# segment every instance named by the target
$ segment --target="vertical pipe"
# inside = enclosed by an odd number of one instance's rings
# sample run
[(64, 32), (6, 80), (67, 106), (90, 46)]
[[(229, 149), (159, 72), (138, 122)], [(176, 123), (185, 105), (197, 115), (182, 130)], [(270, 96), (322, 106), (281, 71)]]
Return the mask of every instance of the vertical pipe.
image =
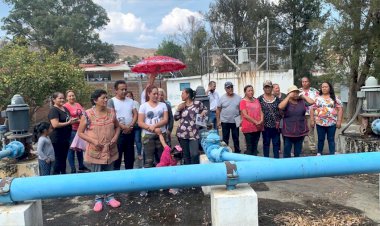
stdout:
[(208, 78), (208, 82), (210, 82), (210, 77), (209, 68), (209, 64), (208, 60), (209, 62), (208, 52), (208, 48), (207, 46), (206, 53), (206, 58), (207, 68)]
[(257, 72), (258, 66), (258, 47), (259, 43), (258, 42), (259, 32), (258, 28), (260, 23), (259, 21), (256, 28), (256, 64), (255, 69)]
[(267, 34), (266, 47), (266, 60), (267, 58), (266, 65), (266, 70), (269, 70), (269, 20), (266, 16), (265, 18), (267, 22), (267, 29), (266, 36)]

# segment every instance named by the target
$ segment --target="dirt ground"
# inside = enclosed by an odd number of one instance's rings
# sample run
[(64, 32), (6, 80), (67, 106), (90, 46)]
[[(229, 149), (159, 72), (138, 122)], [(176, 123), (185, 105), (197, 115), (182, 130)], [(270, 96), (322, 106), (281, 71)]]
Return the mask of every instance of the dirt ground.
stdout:
[[(250, 184), (257, 194), (259, 199), (259, 226), (280, 225), (297, 225), (301, 226), (312, 225), (380, 225), (379, 194), (379, 174), (363, 174), (343, 176), (259, 183)], [(116, 198), (120, 200), (122, 204), (120, 208), (114, 209), (106, 206), (102, 212), (96, 213), (92, 211), (94, 197), (89, 196), (48, 200), (43, 200), (43, 211), (44, 225), (151, 225), (211, 225), (211, 216), (210, 197), (203, 194), (201, 188), (184, 189), (177, 195), (170, 195), (167, 190), (149, 192), (148, 197), (140, 197), (139, 193), (117, 194)], [(305, 144), (304, 153), (305, 157), (315, 155)], [(241, 148), (245, 151), (244, 137), (241, 133), (240, 139)], [(259, 150), (262, 150), (261, 139), (259, 145)], [(177, 142), (173, 136), (173, 144)], [(327, 152), (327, 144), (324, 151)]]

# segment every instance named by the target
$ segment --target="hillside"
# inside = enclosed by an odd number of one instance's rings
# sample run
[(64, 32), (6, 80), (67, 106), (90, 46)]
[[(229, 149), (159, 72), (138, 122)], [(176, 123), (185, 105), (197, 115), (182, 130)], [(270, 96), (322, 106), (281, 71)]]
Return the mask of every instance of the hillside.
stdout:
[(129, 56), (131, 57), (136, 56), (140, 58), (142, 57), (153, 56), (156, 51), (156, 49), (146, 49), (140, 48), (124, 45), (114, 45), (115, 52), (119, 54), (119, 58), (122, 59)]

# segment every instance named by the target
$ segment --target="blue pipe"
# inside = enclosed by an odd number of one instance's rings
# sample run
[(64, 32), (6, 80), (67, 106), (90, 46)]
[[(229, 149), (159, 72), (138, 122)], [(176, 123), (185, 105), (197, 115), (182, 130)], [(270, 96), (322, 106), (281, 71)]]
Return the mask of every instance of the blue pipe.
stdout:
[(23, 144), (21, 142), (17, 141), (13, 141), (3, 147), (3, 150), (0, 151), (0, 159), (7, 157), (10, 158), (16, 158), (20, 157), (24, 154), (25, 148)]
[(371, 125), (371, 128), (373, 132), (377, 135), (380, 135), (380, 119), (377, 119), (373, 121)]
[[(173, 187), (186, 187), (229, 184), (227, 163), (216, 163), (214, 164), (204, 164), (154, 168), (103, 172), (36, 177), (16, 178), (10, 182), (9, 192), (0, 195), (0, 202), (10, 202), (63, 197), (89, 195), (147, 190), (167, 189)], [(349, 154), (282, 159), (278, 161), (258, 161), (254, 163), (250, 161), (232, 162), (228, 162), (235, 166), (235, 184), (244, 183), (296, 179), (332, 176), (351, 174), (368, 173), (380, 173), (380, 152), (370, 152), (372, 153)]]

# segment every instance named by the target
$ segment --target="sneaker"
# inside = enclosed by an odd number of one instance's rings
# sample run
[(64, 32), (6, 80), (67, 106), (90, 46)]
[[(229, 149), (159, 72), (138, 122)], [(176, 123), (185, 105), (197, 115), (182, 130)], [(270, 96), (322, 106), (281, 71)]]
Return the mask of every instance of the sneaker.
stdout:
[(112, 199), (107, 202), (107, 206), (108, 205), (114, 208), (120, 207), (120, 202), (113, 198), (114, 199)]
[(99, 212), (102, 211), (103, 207), (103, 205), (102, 201), (97, 201), (94, 206), (93, 209), (95, 212)]
[(147, 197), (148, 193), (149, 192), (143, 191), (141, 191), (140, 194), (141, 197)]
[(85, 167), (81, 167), (80, 166), (79, 171), (84, 172), (91, 172), (91, 170), (84, 166)]
[(76, 169), (71, 169), (71, 174), (75, 174), (76, 173)]
[(317, 156), (321, 156), (321, 153), (317, 153)]

